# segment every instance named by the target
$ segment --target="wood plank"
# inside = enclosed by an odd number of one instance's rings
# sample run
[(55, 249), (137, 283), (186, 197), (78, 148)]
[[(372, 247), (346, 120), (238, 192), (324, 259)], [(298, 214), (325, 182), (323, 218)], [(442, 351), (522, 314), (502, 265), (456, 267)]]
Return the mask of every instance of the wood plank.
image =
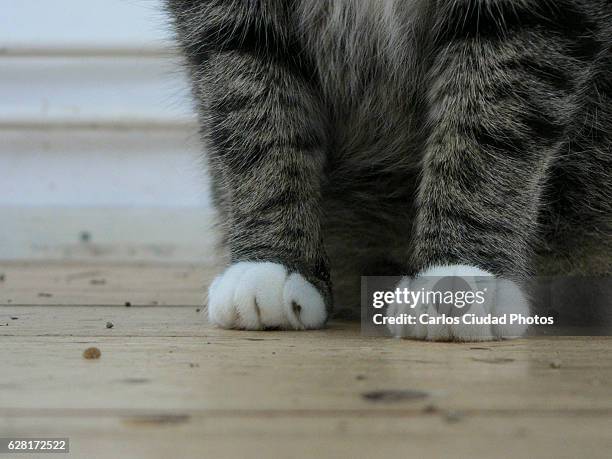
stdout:
[[(0, 273), (7, 273), (0, 294), (28, 305), (3, 304), (0, 309), (0, 436), (21, 435), (70, 436), (73, 458), (145, 457), (149, 458), (188, 457), (387, 457), (393, 455), (427, 457), (607, 457), (612, 446), (612, 339), (607, 337), (540, 337), (521, 340), (472, 344), (432, 343), (362, 336), (357, 323), (333, 322), (324, 330), (300, 332), (247, 332), (217, 329), (208, 324), (201, 310), (202, 282), (216, 270), (190, 264), (2, 263)], [(100, 360), (85, 360), (81, 354), (89, 346), (101, 349)], [(143, 306), (123, 307), (125, 293), (141, 299)], [(39, 297), (31, 293), (48, 290), (52, 297)], [(177, 300), (194, 302), (182, 307)], [(160, 305), (146, 306), (153, 299)]]
[[(6, 409), (181, 410), (196, 412), (207, 410), (228, 411), (304, 410), (309, 411), (422, 409), (430, 403), (443, 410), (512, 411), (573, 413), (587, 411), (609, 415), (612, 408), (612, 361), (609, 338), (542, 338), (492, 343), (484, 345), (431, 343), (362, 337), (356, 324), (335, 323), (325, 330), (302, 332), (246, 332), (221, 330), (210, 326), (191, 308), (94, 308), (78, 308), (32, 307), (32, 313), (23, 308), (12, 308), (9, 312), (19, 318), (0, 328), (0, 360), (2, 364), (0, 407)], [(368, 398), (367, 393), (392, 390), (421, 395), (402, 403), (386, 402), (385, 394)], [(83, 349), (96, 345), (102, 352), (102, 359), (93, 362), (82, 359)], [(104, 309), (115, 315), (114, 329), (105, 329)], [(552, 361), (560, 363), (561, 368), (551, 368)]]
[(183, 305), (201, 305), (204, 299), (205, 287), (218, 271), (213, 265), (201, 265), (190, 263), (132, 263), (84, 262), (66, 261), (64, 262), (0, 262), (0, 288), (0, 304), (10, 305), (23, 304), (67, 305), (71, 304), (86, 305), (123, 305), (127, 302), (144, 305), (166, 304)]
[[(0, 428), (5, 436), (25, 434), (71, 437), (73, 457), (93, 458), (136, 457), (166, 458), (171, 457), (386, 457), (391, 454), (447, 456), (450, 450), (455, 457), (607, 457), (611, 445), (612, 411), (609, 360), (603, 366), (595, 357), (609, 349), (609, 340), (572, 339), (495, 343), (478, 350), (469, 345), (433, 345), (406, 341), (359, 338), (354, 328), (316, 332), (294, 333), (245, 333), (209, 329), (209, 336), (193, 338), (0, 337), (0, 356), (4, 371), (0, 377)], [(386, 390), (422, 391), (428, 395), (422, 399), (376, 402), (363, 397), (365, 393)], [(100, 361), (83, 361), (81, 351), (92, 344), (103, 350)], [(563, 361), (561, 369), (550, 369), (548, 358), (552, 349)]]
[(347, 458), (404, 457), (507, 458), (608, 458), (612, 442), (608, 433), (612, 430), (611, 418), (596, 418), (580, 416), (521, 416), (510, 418), (498, 415), (466, 417), (456, 422), (450, 422), (437, 414), (428, 414), (415, 418), (394, 418), (338, 416), (333, 418), (282, 417), (278, 418), (214, 418), (194, 416), (173, 421), (160, 417), (147, 419), (143, 417), (81, 416), (70, 418), (17, 417), (8, 422), (0, 417), (0, 427), (8, 436), (25, 432), (38, 432), (42, 435), (69, 435), (71, 440), (71, 458), (96, 459), (119, 458), (136, 458), (165, 459), (174, 457), (187, 458), (274, 458), (281, 457), (304, 458)]

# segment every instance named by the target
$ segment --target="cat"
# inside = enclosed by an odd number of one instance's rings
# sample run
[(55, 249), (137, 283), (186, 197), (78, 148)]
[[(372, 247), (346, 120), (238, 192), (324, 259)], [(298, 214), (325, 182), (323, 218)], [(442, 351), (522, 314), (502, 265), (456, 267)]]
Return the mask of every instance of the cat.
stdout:
[[(227, 329), (316, 329), (324, 326), (335, 302), (337, 311), (359, 305), (361, 275), (405, 275), (404, 285), (415, 277), (431, 275), (485, 276), (500, 279), (509, 295), (496, 306), (501, 311), (530, 312), (526, 281), (537, 272), (542, 255), (562, 260), (576, 260), (586, 247), (610, 248), (612, 231), (612, 2), (601, 0), (165, 0), (190, 75), (212, 182), (212, 191), (231, 264), (209, 287), (208, 310), (210, 321)], [(505, 338), (522, 334), (525, 329), (446, 329), (443, 333), (428, 327), (418, 330), (405, 329), (400, 335), (419, 339), (462, 341)]]

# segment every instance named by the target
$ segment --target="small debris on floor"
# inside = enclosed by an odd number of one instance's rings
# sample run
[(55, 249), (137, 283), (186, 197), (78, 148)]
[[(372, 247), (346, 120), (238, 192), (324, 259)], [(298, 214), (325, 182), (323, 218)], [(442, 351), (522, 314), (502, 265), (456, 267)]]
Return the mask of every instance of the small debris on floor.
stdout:
[(6, 278), (5, 274), (1, 273), (0, 274), (0, 282), (4, 282), (6, 279)]
[(561, 368), (562, 364), (560, 360), (552, 360), (554, 361), (550, 362), (550, 367), (554, 369), (557, 369)]
[(433, 403), (429, 403), (423, 407), (423, 413), (425, 413), (430, 414), (439, 412), (440, 410), (437, 405), (436, 405)]
[(38, 295), (38, 297), (42, 297), (49, 298), (53, 296), (51, 293), (41, 292), (39, 292)]
[(105, 285), (107, 281), (105, 280), (107, 279), (91, 279), (90, 282), (91, 285)]
[(91, 233), (87, 231), (81, 231), (79, 235), (79, 240), (83, 243), (87, 243), (91, 241)]
[(356, 375), (355, 379), (358, 380), (365, 380), (366, 378), (366, 376), (361, 374), (357, 374), (359, 375)]
[(372, 391), (361, 394), (366, 401), (387, 403), (392, 402), (416, 400), (427, 398), (429, 394), (423, 391), (413, 390), (380, 390), (376, 391)]
[(18, 320), (19, 318), (15, 316), (11, 317), (11, 320)]
[(201, 308), (196, 308), (196, 313), (197, 313), (201, 312)]
[(86, 349), (83, 353), (83, 357), (86, 359), (99, 359), (101, 356), (101, 351), (96, 347), (91, 347)]
[(122, 421), (128, 424), (141, 425), (152, 425), (175, 424), (179, 424), (187, 422), (190, 420), (190, 416), (182, 414), (161, 414), (159, 415), (146, 415), (127, 418)]
[(113, 323), (109, 321), (110, 322), (106, 322), (106, 327), (107, 329), (111, 329), (115, 326), (114, 325)]
[(448, 411), (445, 416), (445, 420), (449, 423), (456, 423), (462, 420), (464, 416), (461, 412), (455, 411)]
[(131, 302), (127, 301), (124, 303), (125, 307), (131, 307)]
[(439, 409), (435, 404), (431, 403), (429, 404), (427, 404), (423, 409), (423, 413), (436, 413), (440, 410)]
[(198, 368), (199, 366), (199, 364), (195, 363), (189, 363), (190, 368)]

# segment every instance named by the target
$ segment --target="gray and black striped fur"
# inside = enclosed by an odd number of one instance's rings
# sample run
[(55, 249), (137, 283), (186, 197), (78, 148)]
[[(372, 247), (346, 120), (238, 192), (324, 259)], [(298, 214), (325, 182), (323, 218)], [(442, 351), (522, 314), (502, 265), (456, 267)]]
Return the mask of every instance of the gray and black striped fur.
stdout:
[(573, 259), (585, 244), (610, 248), (612, 234), (612, 1), (598, 0), (166, 0), (192, 79), (213, 182), (213, 190), (232, 261), (265, 260), (280, 262), (300, 272), (321, 289), (331, 303), (331, 278), (337, 303), (346, 307), (358, 303), (360, 275), (412, 274), (435, 264), (470, 264), (520, 282), (536, 270), (538, 256), (549, 253), (560, 259)]

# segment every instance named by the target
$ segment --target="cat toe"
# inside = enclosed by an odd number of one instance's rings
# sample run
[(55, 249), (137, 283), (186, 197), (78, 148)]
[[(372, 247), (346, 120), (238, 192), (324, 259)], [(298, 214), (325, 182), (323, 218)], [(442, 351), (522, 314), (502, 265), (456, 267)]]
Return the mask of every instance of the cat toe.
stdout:
[(233, 299), (236, 286), (247, 268), (247, 264), (239, 263), (228, 268), (224, 274), (217, 277), (210, 286), (208, 293), (208, 315), (211, 322), (223, 328), (232, 328), (237, 320), (237, 312), (233, 305)]
[(283, 299), (286, 315), (294, 329), (313, 329), (320, 328), (325, 324), (327, 317), (327, 313), (325, 303), (323, 297), (316, 288), (301, 275), (297, 273), (293, 273), (288, 278), (284, 286)]
[(272, 327), (286, 328), (288, 324), (282, 305), (282, 294), (285, 281), (287, 277), (287, 272), (284, 266), (274, 263), (243, 263), (250, 265), (241, 277), (239, 283), (236, 287), (233, 300), (233, 307), (237, 310), (236, 328), (252, 330), (257, 330)]

